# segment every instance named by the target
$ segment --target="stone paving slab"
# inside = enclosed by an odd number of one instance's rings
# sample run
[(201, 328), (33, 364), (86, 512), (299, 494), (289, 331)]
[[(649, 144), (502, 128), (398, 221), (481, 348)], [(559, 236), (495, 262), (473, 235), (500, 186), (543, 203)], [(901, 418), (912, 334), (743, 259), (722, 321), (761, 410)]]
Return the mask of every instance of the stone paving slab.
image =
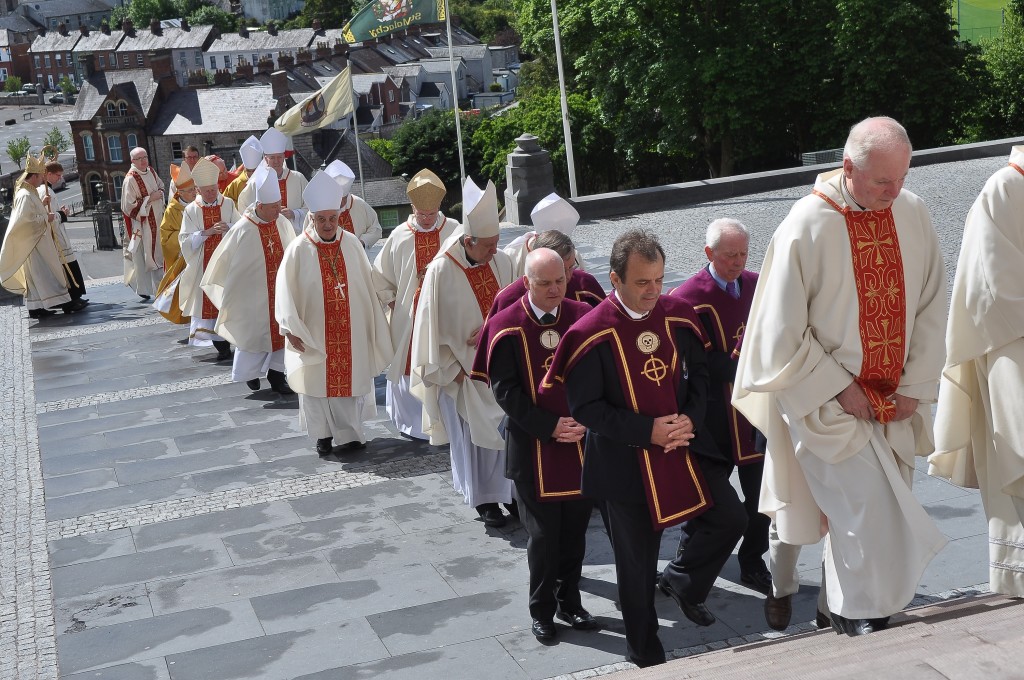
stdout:
[(162, 658), (145, 661), (106, 667), (99, 671), (91, 671), (61, 676), (67, 680), (97, 680), (97, 678), (104, 680), (170, 680), (170, 676), (167, 670), (166, 662)]
[(130, 529), (125, 528), (91, 535), (71, 537), (50, 542), (49, 546), (51, 565), (54, 568), (101, 559), (126, 555), (136, 552), (137, 546)]

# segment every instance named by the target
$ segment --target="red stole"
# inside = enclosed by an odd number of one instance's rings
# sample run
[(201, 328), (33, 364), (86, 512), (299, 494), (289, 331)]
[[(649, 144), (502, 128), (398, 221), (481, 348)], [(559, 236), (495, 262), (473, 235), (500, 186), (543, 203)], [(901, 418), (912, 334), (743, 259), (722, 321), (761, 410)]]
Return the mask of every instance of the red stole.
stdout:
[[(158, 226), (152, 206), (147, 214), (140, 215), (141, 204), (129, 214), (124, 215), (125, 225), (129, 239), (134, 236), (131, 224), (133, 219), (138, 219), (142, 228), (148, 226), (151, 236), (151, 257), (155, 260), (155, 253), (157, 245), (159, 241), (158, 234)], [(148, 197), (148, 190), (142, 177), (133, 167), (126, 173), (134, 179), (144, 202), (146, 197)]]
[(876, 420), (883, 424), (890, 422), (895, 414), (895, 406), (889, 399), (898, 387), (904, 364), (905, 356), (907, 306), (902, 258), (892, 208), (878, 211), (855, 211), (848, 206), (843, 208), (816, 189), (816, 194), (844, 216), (850, 241), (854, 277), (858, 294), (859, 326), (863, 356), (861, 371), (855, 380), (864, 390), (875, 414)]
[(479, 307), (482, 319), (486, 319), (490, 308), (496, 296), (501, 288), (493, 271), (489, 264), (467, 267), (463, 265), (449, 253), (445, 253), (448, 258), (463, 271), (475, 297)]
[[(569, 300), (562, 300), (555, 323), (543, 325), (532, 314), (527, 296), (522, 296), (517, 302), (489, 319), (482, 330), (471, 377), (487, 383), (493, 349), (502, 338), (518, 344), (522, 351), (516, 354), (520, 361), (519, 374), (523, 380), (523, 385), (535, 405), (560, 417), (570, 417), (564, 384), (559, 383), (542, 392), (538, 392), (541, 382), (554, 357), (554, 352), (560, 339), (576, 321), (590, 311), (590, 306)], [(560, 501), (582, 498), (581, 485), (583, 454), (583, 440), (576, 443), (561, 443), (552, 438), (545, 442), (534, 438), (534, 460), (536, 493), (539, 501)]]
[(281, 195), (281, 208), (288, 208), (288, 198), (287, 181), (288, 171), (284, 176), (278, 179), (279, 187), (279, 191)]
[(341, 242), (340, 236), (332, 243), (317, 242), (306, 233), (306, 238), (316, 246), (321, 276), (324, 304), (326, 360), (326, 397), (352, 397), (352, 346), (350, 305), (344, 291), (347, 285), (347, 270), (340, 246)]
[(339, 226), (344, 230), (355, 236), (354, 226), (351, 214), (351, 209), (353, 202), (351, 196), (347, 196), (346, 201), (349, 206), (341, 211), (339, 217)]
[(268, 297), (269, 323), (272, 351), (277, 351), (284, 348), (284, 338), (281, 334), (275, 313), (275, 304), (277, 273), (283, 257), (283, 248), (276, 222), (257, 223), (248, 213), (245, 217), (257, 227), (264, 256)]
[[(210, 228), (221, 220), (221, 205), (208, 206), (198, 203), (202, 209), (203, 225), (204, 229)], [(207, 237), (203, 246), (203, 270), (205, 270), (214, 251), (223, 238), (223, 234), (214, 234)], [(215, 319), (220, 312), (204, 292), (202, 302), (201, 319)]]
[[(440, 234), (446, 222), (446, 218), (439, 228), (428, 231), (417, 230), (412, 224), (407, 223), (407, 227), (414, 233), (414, 249), (417, 284), (413, 299), (411, 318), (415, 318), (422, 287), (422, 282), (428, 265), (436, 256), (440, 248)], [(406, 358), (405, 376), (410, 376), (411, 354), (411, 341)]]
[(1024, 176), (1024, 168), (1022, 168), (1016, 164), (1010, 161), (1009, 166), (1013, 168), (1019, 173)]
[[(551, 366), (541, 385), (542, 393), (559, 383), (564, 384), (565, 378), (581, 357), (602, 343), (608, 343), (617, 367), (620, 384), (628, 405), (634, 412), (653, 417), (679, 413), (675, 387), (686, 375), (687, 370), (675, 347), (674, 332), (679, 326), (690, 330), (708, 347), (708, 342), (691, 306), (683, 301), (663, 296), (652, 311), (643, 319), (633, 320), (614, 296), (610, 296), (572, 327), (559, 343)], [(683, 522), (708, 510), (713, 504), (700, 471), (688, 447), (665, 452), (663, 448), (651, 444), (636, 451), (653, 527), (658, 530)]]
[[(698, 315), (705, 314), (712, 320), (710, 338), (712, 350), (730, 354), (734, 359), (738, 359), (738, 348), (752, 303), (757, 280), (757, 273), (743, 271), (739, 280), (740, 298), (734, 298), (720, 287), (706, 267), (670, 293), (672, 297), (680, 298), (691, 304)], [(724, 402), (726, 406), (733, 460), (738, 466), (763, 460), (764, 454), (754, 450), (753, 427), (731, 404), (733, 383), (724, 383), (722, 387)]]

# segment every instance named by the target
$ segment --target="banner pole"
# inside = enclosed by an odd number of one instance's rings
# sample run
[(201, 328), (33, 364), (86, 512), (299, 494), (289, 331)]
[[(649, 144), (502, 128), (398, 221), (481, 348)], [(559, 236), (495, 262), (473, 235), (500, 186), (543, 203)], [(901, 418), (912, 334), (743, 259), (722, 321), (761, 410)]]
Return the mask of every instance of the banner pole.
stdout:
[(357, 157), (357, 161), (360, 183), (361, 198), (365, 199), (365, 185), (361, 155), (358, 132), (357, 118), (358, 96), (352, 85), (352, 80), (351, 71), (349, 70), (350, 91), (353, 98), (352, 117), (352, 124)]
[(454, 102), (453, 109), (455, 117), (460, 173), (460, 192), (466, 178), (459, 110), (459, 97), (455, 67), (454, 56), (454, 47), (452, 35), (450, 16), (450, 9), (448, 5), (448, 0), (444, 0), (445, 8), (445, 18), (447, 33), (450, 70), (451, 74)]
[(556, 0), (551, 0), (554, 38), (556, 51), (556, 59), (559, 84), (564, 139), (569, 178), (570, 197), (574, 199), (578, 196), (574, 162), (570, 122), (568, 108), (560, 38)]

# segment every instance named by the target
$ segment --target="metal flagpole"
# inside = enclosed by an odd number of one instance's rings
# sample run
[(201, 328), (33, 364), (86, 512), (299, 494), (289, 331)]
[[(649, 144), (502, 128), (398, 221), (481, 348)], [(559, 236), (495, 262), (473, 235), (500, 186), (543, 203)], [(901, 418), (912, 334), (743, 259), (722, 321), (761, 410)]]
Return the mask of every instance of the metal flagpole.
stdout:
[(353, 99), (352, 124), (357, 157), (357, 162), (359, 173), (361, 197), (365, 200), (365, 185), (359, 141), (357, 119), (358, 97), (352, 85), (352, 80), (351, 71), (349, 71), (350, 89)]
[(568, 168), (570, 191), (570, 197), (574, 199), (578, 196), (575, 171), (570, 122), (569, 117), (560, 38), (556, 0), (551, 0), (552, 15), (557, 67), (560, 91), (560, 99), (567, 164)]
[(454, 57), (454, 47), (451, 28), (450, 15), (450, 9), (448, 5), (448, 0), (445, 0), (445, 19), (446, 23), (450, 68), (453, 89), (455, 122), (457, 137), (460, 171), (460, 189), (465, 183), (465, 168), (458, 101), (458, 91)]

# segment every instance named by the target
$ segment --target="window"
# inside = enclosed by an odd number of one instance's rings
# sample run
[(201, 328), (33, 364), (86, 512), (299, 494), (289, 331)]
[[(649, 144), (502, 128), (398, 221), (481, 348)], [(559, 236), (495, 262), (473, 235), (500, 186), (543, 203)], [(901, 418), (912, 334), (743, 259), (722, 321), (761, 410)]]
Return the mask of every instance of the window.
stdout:
[(214, 70), (216, 70), (217, 66), (216, 65), (216, 56), (210, 56), (210, 68)]
[(5, 82), (8, 76), (8, 73), (6, 68), (0, 68), (0, 82)]
[(34, 67), (38, 70), (41, 66), (41, 59), (39, 55), (34, 55)]
[(395, 100), (394, 90), (389, 90), (388, 93), (388, 102), (394, 102)]
[(117, 108), (113, 102), (107, 102), (106, 107), (106, 115), (109, 117), (113, 117), (117, 115)]
[(259, 60), (259, 56), (258, 53), (254, 53), (250, 56), (252, 56), (252, 66), (256, 66)]
[(117, 136), (111, 136), (107, 138), (109, 154), (111, 162), (123, 162), (122, 150), (120, 138)]
[(73, 64), (72, 55), (69, 51), (66, 56), (66, 63), (70, 66)]
[(144, 66), (144, 57), (142, 53), (141, 52), (137, 54), (137, 65), (141, 67)]
[(123, 101), (119, 103), (119, 115), (123, 117), (127, 117), (129, 115), (129, 111), (127, 103)]
[(92, 135), (86, 133), (83, 137), (83, 146), (85, 159), (88, 161), (95, 161), (95, 152)]
[(122, 60), (123, 65), (125, 68), (129, 67), (129, 55), (125, 54), (124, 53)]
[(117, 62), (115, 53), (111, 52), (109, 55), (109, 63), (111, 67), (112, 68), (116, 68), (117, 64)]
[(105, 69), (106, 65), (106, 60), (104, 55), (100, 54), (99, 56), (98, 54), (98, 67), (101, 69)]
[(127, 146), (129, 150), (133, 149), (139, 146), (138, 144), (137, 137), (134, 133), (128, 133), (127, 136)]
[(62, 54), (59, 53), (55, 55), (55, 61), (57, 68), (61, 68), (62, 66)]
[(125, 176), (123, 173), (115, 173), (111, 175), (114, 188), (114, 203), (120, 203)]
[(194, 52), (195, 64), (197, 67), (201, 68), (203, 65), (202, 53), (198, 50)]
[(231, 59), (230, 55), (225, 55), (224, 58), (224, 68), (226, 69), (230, 69), (231, 67)]
[(179, 53), (179, 63), (182, 69), (186, 69), (188, 65), (186, 53), (183, 51)]
[(181, 142), (171, 142), (172, 160), (179, 160), (179, 161), (183, 159), (183, 151)]
[(384, 208), (379, 210), (379, 217), (380, 223), (383, 229), (393, 229), (399, 225), (399, 212), (397, 208)]
[(53, 76), (52, 74), (47, 76), (48, 88), (53, 90), (54, 86), (54, 81)]
[(44, 55), (44, 61), (46, 69), (51, 67), (51, 58), (49, 54), (45, 54), (47, 55)]

